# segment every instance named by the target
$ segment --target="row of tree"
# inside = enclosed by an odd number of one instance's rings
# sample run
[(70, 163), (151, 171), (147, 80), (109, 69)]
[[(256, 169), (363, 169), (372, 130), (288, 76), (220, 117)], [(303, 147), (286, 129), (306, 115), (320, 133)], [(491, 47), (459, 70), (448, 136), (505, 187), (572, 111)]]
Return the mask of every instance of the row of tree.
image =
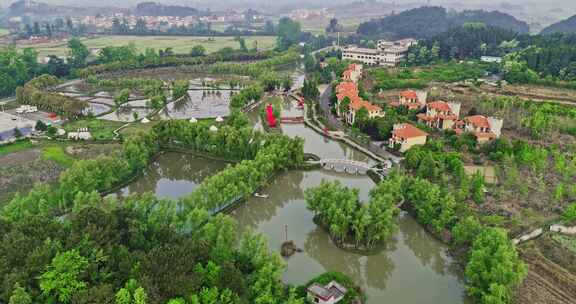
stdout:
[(56, 93), (47, 90), (61, 82), (54, 76), (44, 74), (31, 80), (22, 87), (18, 87), (16, 90), (16, 99), (18, 103), (36, 106), (44, 110), (57, 113), (67, 117), (78, 117), (84, 115), (84, 110), (87, 106), (86, 102)]

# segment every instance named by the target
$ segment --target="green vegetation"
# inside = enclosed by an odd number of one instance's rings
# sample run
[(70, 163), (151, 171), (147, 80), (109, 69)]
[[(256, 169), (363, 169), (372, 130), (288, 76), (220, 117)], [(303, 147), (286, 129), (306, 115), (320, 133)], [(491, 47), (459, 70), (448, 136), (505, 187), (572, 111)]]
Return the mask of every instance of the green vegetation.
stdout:
[(49, 160), (54, 161), (60, 165), (64, 167), (70, 167), (74, 163), (75, 159), (67, 154), (64, 149), (65, 146), (61, 145), (54, 145), (50, 144), (42, 148), (42, 158), (45, 160)]
[(358, 196), (358, 190), (344, 187), (337, 181), (333, 182), (322, 181), (320, 186), (306, 190), (305, 195), (308, 209), (314, 212), (317, 220), (328, 229), (331, 236), (335, 242), (342, 245), (353, 244), (358, 249), (369, 249), (386, 242), (391, 235), (397, 230), (396, 218), (400, 210), (395, 206), (401, 202), (400, 191), (401, 179), (391, 178), (384, 181), (370, 192), (370, 202), (360, 203)]
[(573, 203), (569, 205), (568, 206), (564, 211), (562, 217), (565, 222), (569, 223), (576, 222), (576, 203)]
[(0, 156), (2, 156), (13, 153), (33, 148), (35, 146), (29, 141), (31, 140), (21, 140), (14, 143), (9, 144), (0, 146)]
[(60, 81), (55, 76), (44, 74), (31, 80), (22, 87), (18, 87), (16, 90), (16, 98), (19, 103), (24, 104), (34, 105), (44, 110), (57, 113), (70, 118), (76, 118), (83, 115), (83, 110), (88, 106), (86, 102), (56, 93), (47, 91), (45, 90), (60, 83)]
[(375, 69), (370, 71), (370, 75), (375, 79), (374, 91), (409, 88), (420, 89), (426, 87), (431, 81), (446, 82), (452, 82), (461, 81), (467, 79), (476, 79), (483, 76), (486, 70), (486, 66), (478, 63), (468, 63), (462, 64), (455, 62), (450, 62), (419, 69), (403, 69), (393, 74), (384, 69)]
[(489, 228), (484, 230), (478, 235), (473, 244), (470, 254), (470, 258), (466, 268), (467, 288), (470, 295), (481, 300), (482, 303), (510, 303), (512, 300), (512, 288), (520, 284), (527, 273), (527, 268), (519, 258), (515, 248), (508, 238), (504, 229)]
[(2, 37), (7, 35), (11, 32), (10, 31), (9, 29), (1, 28), (0, 29), (0, 37)]
[[(144, 52), (147, 48), (158, 49), (163, 49), (170, 45), (175, 54), (189, 54), (193, 46), (200, 46), (204, 47), (207, 53), (212, 53), (227, 47), (237, 48), (238, 42), (234, 40), (235, 36), (225, 37), (204, 37), (182, 36), (102, 36), (94, 38), (84, 38), (80, 40), (88, 49), (123, 46), (129, 44), (133, 44), (135, 49), (139, 52)], [(66, 56), (67, 45), (63, 43), (52, 43), (48, 44), (39, 44), (36, 48), (40, 57), (44, 57), (52, 55), (59, 56)], [(273, 36), (249, 36), (245, 38), (247, 45), (253, 45), (256, 41), (259, 49), (264, 50), (273, 48), (277, 38)]]
[[(266, 239), (248, 231), (237, 246), (236, 223), (226, 215), (213, 215), (232, 202), (250, 195), (277, 172), (300, 165), (303, 161), (303, 140), (256, 132), (247, 126), (247, 118), (233, 117), (215, 131), (209, 129), (210, 122), (162, 121), (147, 133), (140, 133), (124, 139), (122, 151), (93, 159), (76, 161), (60, 177), (58, 186), (35, 185), (27, 196), (17, 195), (0, 213), (4, 235), (9, 237), (0, 239), (0, 262), (7, 266), (0, 269), (3, 289), (0, 293), (0, 299), (30, 299), (34, 302), (87, 303), (91, 302), (144, 303), (148, 301), (162, 303), (265, 303), (298, 304), (304, 301), (285, 288), (280, 279), (286, 265), (278, 255), (269, 253)], [(112, 189), (147, 166), (152, 158), (163, 146), (193, 150), (234, 159), (244, 159), (240, 163), (206, 179), (196, 191), (179, 201), (158, 200), (149, 195), (131, 196), (119, 203), (113, 198), (103, 199), (100, 194)], [(63, 151), (48, 150), (52, 156)]]
[(77, 129), (82, 128), (87, 128), (91, 134), (93, 139), (98, 140), (110, 140), (114, 139), (115, 135), (113, 131), (121, 126), (125, 123), (114, 121), (101, 120), (92, 118), (88, 118), (73, 121), (64, 125), (64, 129), (68, 132), (76, 132)]
[(16, 88), (23, 85), (28, 81), (40, 73), (40, 67), (37, 61), (37, 52), (31, 48), (27, 48), (19, 51), (12, 47), (8, 48), (0, 48), (0, 97), (13, 95)]
[(576, 254), (576, 238), (572, 236), (569, 236), (561, 234), (554, 234), (550, 237), (558, 243), (563, 247), (575, 254)]

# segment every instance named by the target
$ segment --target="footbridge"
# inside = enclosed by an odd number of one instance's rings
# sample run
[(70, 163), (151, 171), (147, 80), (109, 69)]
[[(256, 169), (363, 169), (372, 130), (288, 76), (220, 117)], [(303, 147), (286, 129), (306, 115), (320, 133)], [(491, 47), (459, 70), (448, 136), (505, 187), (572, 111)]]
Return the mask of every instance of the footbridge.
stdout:
[(333, 170), (339, 172), (354, 174), (366, 174), (373, 167), (367, 163), (358, 161), (342, 159), (321, 159), (317, 160), (309, 161), (310, 164), (320, 164), (323, 168)]

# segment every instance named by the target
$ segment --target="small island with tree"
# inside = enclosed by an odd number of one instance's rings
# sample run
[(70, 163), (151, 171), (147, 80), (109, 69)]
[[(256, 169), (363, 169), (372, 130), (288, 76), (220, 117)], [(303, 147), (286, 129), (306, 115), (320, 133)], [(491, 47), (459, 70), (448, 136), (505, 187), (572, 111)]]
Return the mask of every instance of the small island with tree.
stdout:
[(344, 248), (352, 248), (358, 250), (370, 250), (378, 245), (382, 245), (398, 229), (397, 218), (400, 210), (398, 206), (402, 201), (402, 197), (397, 194), (401, 193), (399, 188), (401, 184), (394, 179), (389, 179), (382, 182), (370, 192), (370, 200), (362, 203), (359, 199), (358, 189), (351, 189), (344, 186), (338, 181), (330, 182), (322, 181), (320, 186), (306, 190), (305, 195), (307, 207), (315, 213), (314, 220), (327, 229), (332, 239), (337, 246)]

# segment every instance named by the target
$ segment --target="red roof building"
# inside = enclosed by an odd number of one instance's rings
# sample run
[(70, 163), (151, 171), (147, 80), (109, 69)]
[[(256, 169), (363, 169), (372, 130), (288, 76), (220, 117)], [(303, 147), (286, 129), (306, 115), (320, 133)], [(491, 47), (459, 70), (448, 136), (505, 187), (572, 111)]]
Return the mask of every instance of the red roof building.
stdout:
[(457, 103), (450, 103), (442, 101), (434, 101), (426, 104), (426, 113), (420, 113), (416, 115), (419, 121), (424, 123), (428, 126), (432, 128), (441, 129), (449, 129), (453, 127), (455, 123), (458, 119), (461, 104)]

